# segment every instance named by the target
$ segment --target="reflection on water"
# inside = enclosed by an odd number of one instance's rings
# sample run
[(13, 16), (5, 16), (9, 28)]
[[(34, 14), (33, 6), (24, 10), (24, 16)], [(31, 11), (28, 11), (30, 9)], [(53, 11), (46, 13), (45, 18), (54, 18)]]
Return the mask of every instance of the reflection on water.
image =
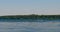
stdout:
[(0, 32), (60, 32), (60, 22), (58, 21), (53, 22), (55, 21), (48, 21), (46, 22), (0, 22)]
[(9, 19), (11, 20), (6, 20), (2, 19), (1, 21), (0, 19), (0, 32), (60, 32), (60, 20), (38, 20), (40, 19), (34, 20), (30, 19), (24, 20), (17, 20), (13, 19), (15, 20)]

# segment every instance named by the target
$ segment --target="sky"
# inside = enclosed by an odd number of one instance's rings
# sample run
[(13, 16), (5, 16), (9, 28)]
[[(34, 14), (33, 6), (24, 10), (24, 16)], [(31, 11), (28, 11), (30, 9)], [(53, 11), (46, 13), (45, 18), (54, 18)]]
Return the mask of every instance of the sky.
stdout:
[(46, 15), (53, 15), (60, 14), (60, 0), (0, 0), (0, 15), (20, 15), (33, 14)]

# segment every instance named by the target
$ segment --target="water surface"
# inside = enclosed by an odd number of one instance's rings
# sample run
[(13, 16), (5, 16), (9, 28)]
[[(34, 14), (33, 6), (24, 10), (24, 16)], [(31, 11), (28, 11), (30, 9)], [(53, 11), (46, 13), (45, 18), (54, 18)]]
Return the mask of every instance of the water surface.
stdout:
[[(1, 19), (0, 24), (0, 32), (60, 32), (60, 20), (50, 20), (52, 21), (48, 20), (6, 20), (2, 21)], [(5, 22), (6, 21), (8, 22)], [(10, 23), (10, 21), (11, 21), (11, 22)], [(12, 23), (12, 21), (13, 21), (13, 22)], [(17, 21), (19, 22), (16, 22)], [(25, 23), (25, 21), (26, 21), (26, 22)], [(30, 23), (30, 21), (31, 21), (31, 22)], [(34, 21), (35, 21), (35, 22), (34, 23)], [(42, 21), (43, 21), (43, 22), (42, 23)]]

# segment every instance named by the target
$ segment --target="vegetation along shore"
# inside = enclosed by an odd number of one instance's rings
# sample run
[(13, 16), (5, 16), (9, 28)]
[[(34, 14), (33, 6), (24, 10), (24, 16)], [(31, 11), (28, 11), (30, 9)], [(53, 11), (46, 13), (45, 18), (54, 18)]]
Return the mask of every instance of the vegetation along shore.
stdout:
[(31, 15), (16, 15), (4, 16), (0, 16), (0, 19), (47, 19), (51, 20), (56, 19), (60, 19), (60, 15), (37, 15), (33, 14)]

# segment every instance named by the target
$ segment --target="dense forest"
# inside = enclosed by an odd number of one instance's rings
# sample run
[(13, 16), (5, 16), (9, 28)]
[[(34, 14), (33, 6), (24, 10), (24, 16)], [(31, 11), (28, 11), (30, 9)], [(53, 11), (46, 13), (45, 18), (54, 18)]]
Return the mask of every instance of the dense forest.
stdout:
[(0, 16), (0, 19), (47, 19), (51, 20), (56, 19), (60, 19), (60, 15), (37, 15), (33, 14), (31, 15), (16, 15), (4, 16)]

